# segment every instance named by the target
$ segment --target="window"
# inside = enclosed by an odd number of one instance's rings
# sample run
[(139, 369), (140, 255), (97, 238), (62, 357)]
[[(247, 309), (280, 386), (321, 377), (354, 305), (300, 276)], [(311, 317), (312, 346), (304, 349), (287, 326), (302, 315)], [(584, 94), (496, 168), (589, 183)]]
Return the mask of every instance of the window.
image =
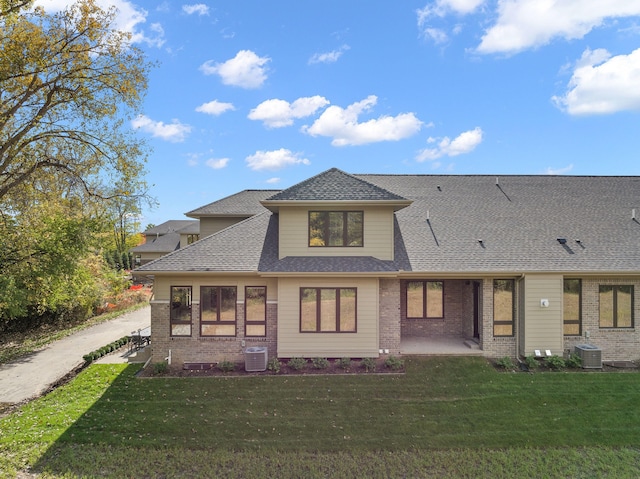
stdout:
[(363, 211), (309, 211), (309, 246), (314, 247), (359, 247), (363, 246)]
[(356, 288), (301, 288), (300, 299), (300, 332), (356, 332), (356, 322), (357, 292)]
[(192, 289), (190, 286), (172, 286), (170, 293), (170, 336), (191, 336), (191, 328), (192, 321), (191, 317)]
[(201, 286), (200, 301), (201, 309), (200, 332), (201, 336), (236, 336), (236, 287), (210, 286)]
[(599, 302), (600, 324), (600, 328), (630, 328), (634, 326), (633, 311), (634, 301), (633, 297), (635, 288), (631, 285), (599, 285)]
[(581, 336), (581, 294), (581, 279), (564, 279), (563, 296), (563, 313), (564, 335), (570, 335)]
[(494, 323), (493, 332), (494, 336), (513, 336), (514, 332), (514, 280), (506, 279), (497, 279), (493, 281), (493, 297)]
[(259, 287), (245, 287), (245, 336), (266, 336), (266, 287), (261, 286)]
[(188, 234), (187, 237), (187, 244), (191, 244), (199, 240), (199, 234)]
[(444, 306), (443, 281), (411, 281), (407, 283), (406, 297), (407, 309), (407, 318), (413, 319), (416, 318), (444, 318)]

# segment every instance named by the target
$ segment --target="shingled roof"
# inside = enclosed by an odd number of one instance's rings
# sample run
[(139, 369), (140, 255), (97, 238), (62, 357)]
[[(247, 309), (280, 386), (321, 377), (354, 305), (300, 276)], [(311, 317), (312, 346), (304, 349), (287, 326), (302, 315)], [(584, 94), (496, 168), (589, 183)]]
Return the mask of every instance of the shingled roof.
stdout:
[[(140, 268), (149, 272), (178, 272), (195, 271), (240, 272), (247, 271), (267, 273), (292, 272), (420, 273), (432, 277), (448, 274), (512, 274), (521, 272), (604, 273), (640, 274), (640, 177), (622, 177), (443, 175), (348, 175), (335, 169), (303, 182), (311, 187), (299, 189), (297, 185), (269, 198), (296, 198), (302, 201), (329, 199), (323, 192), (314, 192), (323, 182), (330, 189), (342, 184), (337, 194), (360, 202), (364, 196), (381, 194), (385, 198), (405, 198), (413, 201), (409, 206), (395, 213), (395, 261), (383, 261), (369, 257), (294, 257), (278, 258), (278, 216), (266, 210), (255, 216)], [(348, 183), (362, 188), (370, 193), (349, 193)]]
[(269, 197), (266, 201), (388, 201), (401, 201), (406, 199), (383, 188), (344, 172), (336, 168), (328, 170)]
[(241, 192), (231, 195), (198, 208), (186, 213), (186, 216), (195, 218), (206, 217), (240, 216), (249, 217), (264, 212), (265, 208), (260, 203), (260, 202), (281, 190), (243, 190)]

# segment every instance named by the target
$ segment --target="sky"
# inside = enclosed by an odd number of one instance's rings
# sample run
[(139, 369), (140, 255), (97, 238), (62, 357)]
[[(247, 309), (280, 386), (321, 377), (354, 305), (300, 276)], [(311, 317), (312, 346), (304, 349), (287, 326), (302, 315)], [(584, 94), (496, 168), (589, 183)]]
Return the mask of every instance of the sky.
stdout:
[[(143, 210), (141, 226), (184, 218), (184, 213), (244, 189), (284, 189), (334, 166), (350, 173), (425, 174), (640, 175), (640, 0), (458, 0), (414, 1), (364, 0), (286, 1), (242, 0), (206, 1), (96, 0), (100, 6), (118, 8), (114, 27), (132, 33), (132, 42), (158, 65), (151, 71), (141, 114), (130, 122), (130, 127), (151, 146), (146, 178), (159, 205)], [(73, 2), (66, 0), (39, 0), (35, 3), (52, 12)]]

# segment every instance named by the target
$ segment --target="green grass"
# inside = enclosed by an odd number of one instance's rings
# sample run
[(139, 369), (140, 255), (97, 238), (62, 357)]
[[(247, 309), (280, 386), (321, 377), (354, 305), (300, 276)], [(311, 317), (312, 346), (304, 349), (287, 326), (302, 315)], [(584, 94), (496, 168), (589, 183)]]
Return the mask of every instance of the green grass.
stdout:
[(563, 373), (498, 373), (482, 358), (430, 358), (406, 361), (406, 375), (306, 376), (279, 376), (137, 379), (134, 375), (139, 366), (115, 365), (92, 365), (69, 384), (0, 420), (0, 469), (9, 476), (26, 467), (46, 477), (494, 477), (640, 477), (640, 385), (638, 374), (581, 372)]

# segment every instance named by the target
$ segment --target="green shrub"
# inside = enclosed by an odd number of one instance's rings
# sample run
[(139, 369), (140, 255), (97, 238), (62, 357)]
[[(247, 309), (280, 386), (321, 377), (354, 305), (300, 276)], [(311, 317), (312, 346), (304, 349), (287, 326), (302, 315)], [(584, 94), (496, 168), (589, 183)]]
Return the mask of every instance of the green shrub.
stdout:
[(576, 354), (571, 354), (569, 358), (566, 361), (566, 367), (574, 369), (578, 369), (582, 367), (582, 362), (581, 357)]
[(364, 368), (366, 372), (370, 372), (375, 370), (376, 368), (376, 361), (374, 358), (366, 357), (361, 360), (360, 365), (360, 366)]
[(153, 368), (153, 374), (156, 375), (162, 375), (168, 372), (168, 363), (164, 362), (160, 362), (154, 363)]
[(392, 355), (388, 357), (385, 361), (385, 366), (393, 370), (399, 370), (403, 368), (404, 366), (404, 361)]
[(287, 364), (289, 367), (295, 370), (300, 370), (306, 367), (307, 361), (303, 358), (298, 357), (294, 357), (289, 360)]
[(93, 355), (90, 353), (85, 355), (84, 354), (83, 358), (86, 363), (91, 363), (93, 360)]
[(566, 367), (566, 363), (564, 359), (556, 355), (552, 355), (554, 356), (547, 357), (544, 362), (546, 367), (551, 370), (556, 370), (556, 371), (564, 369)]
[(231, 361), (225, 360), (224, 360), (217, 365), (218, 369), (219, 369), (224, 373), (231, 372), (235, 370), (235, 363)]
[(538, 361), (534, 355), (529, 355), (524, 358), (524, 361), (526, 365), (529, 370), (533, 370), (537, 369), (539, 365)]
[(274, 357), (268, 361), (267, 368), (270, 372), (271, 371), (276, 374), (280, 372), (282, 364), (278, 359)]
[(351, 366), (351, 358), (349, 358), (343, 357), (345, 358), (340, 358), (338, 361), (338, 367), (339, 367), (344, 370), (348, 370)]
[(312, 359), (312, 364), (315, 369), (325, 369), (329, 367), (329, 361), (325, 358), (317, 357)]
[(501, 368), (505, 370), (510, 370), (514, 369), (514, 365), (513, 360), (508, 356), (504, 356), (506, 357), (501, 358), (496, 361), (496, 365)]

